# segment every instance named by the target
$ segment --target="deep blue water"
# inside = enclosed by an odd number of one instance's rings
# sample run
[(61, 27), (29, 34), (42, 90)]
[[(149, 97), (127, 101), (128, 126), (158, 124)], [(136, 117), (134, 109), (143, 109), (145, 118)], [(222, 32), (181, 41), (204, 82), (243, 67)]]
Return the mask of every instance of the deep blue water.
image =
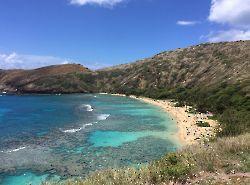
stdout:
[(44, 180), (57, 181), (63, 180), (69, 177), (83, 177), (91, 171), (100, 170), (109, 167), (137, 166), (151, 161), (157, 159), (166, 153), (175, 150), (179, 147), (179, 143), (173, 136), (177, 129), (174, 122), (169, 115), (159, 108), (130, 98), (106, 95), (92, 94), (88, 95), (66, 95), (58, 96), (54, 95), (0, 96), (0, 184), (5, 185), (24, 185), (28, 183), (37, 184)]

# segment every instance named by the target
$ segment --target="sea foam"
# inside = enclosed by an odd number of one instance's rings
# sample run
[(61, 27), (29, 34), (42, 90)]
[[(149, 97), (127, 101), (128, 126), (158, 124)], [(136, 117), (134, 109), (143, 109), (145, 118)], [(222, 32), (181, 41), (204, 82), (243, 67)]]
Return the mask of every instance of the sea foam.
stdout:
[(111, 115), (109, 114), (101, 114), (99, 115), (98, 115), (97, 119), (100, 120), (105, 120)]
[(26, 147), (23, 146), (15, 149), (14, 149), (6, 151), (0, 151), (2, 153), (8, 153), (17, 152), (17, 151), (25, 149)]
[(91, 105), (87, 104), (84, 104), (80, 106), (86, 108), (86, 110), (90, 112), (94, 110), (93, 109)]
[(73, 133), (78, 132), (84, 129), (88, 126), (92, 126), (94, 124), (90, 123), (87, 123), (89, 124), (85, 124), (81, 127), (76, 129), (70, 129), (62, 131), (65, 133)]

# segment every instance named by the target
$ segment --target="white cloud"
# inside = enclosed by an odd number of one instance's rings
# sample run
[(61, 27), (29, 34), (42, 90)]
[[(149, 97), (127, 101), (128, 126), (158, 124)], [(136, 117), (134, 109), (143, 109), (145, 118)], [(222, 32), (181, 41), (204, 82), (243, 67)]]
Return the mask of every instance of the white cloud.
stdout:
[(96, 4), (100, 6), (113, 6), (126, 0), (70, 0), (71, 5), (72, 4), (81, 6), (89, 4)]
[(250, 28), (250, 0), (212, 0), (212, 3), (210, 11), (209, 20), (213, 22), (225, 24), (227, 24), (234, 27), (249, 28)]
[(229, 29), (227, 30), (223, 30), (217, 31), (206, 36), (207, 40), (211, 42), (227, 41), (246, 40), (250, 40), (250, 0), (212, 0), (210, 12), (208, 19), (211, 23), (212, 22), (224, 25), (229, 27)]
[(1, 54), (0, 52), (0, 69), (32, 69), (36, 68), (50, 65), (63, 64), (72, 63), (71, 61), (64, 59), (62, 59), (57, 57), (49, 56), (45, 56), (27, 55), (20, 55), (16, 53), (6, 54)]
[(195, 25), (199, 23), (198, 21), (177, 21), (177, 23), (175, 24), (182, 26), (190, 26)]
[(224, 31), (219, 31), (215, 33), (211, 33), (205, 38), (207, 38), (209, 42), (213, 42), (228, 41), (246, 40), (250, 40), (250, 30), (245, 31), (243, 30), (239, 30), (234, 29), (230, 30)]
[[(48, 56), (27, 55), (19, 54), (18, 54), (14, 52), (9, 54), (1, 53), (0, 54), (0, 69), (35, 69), (41, 67), (52, 65), (68, 64), (77, 63), (81, 63), (70, 59), (63, 59), (58, 57)], [(110, 66), (112, 65), (108, 64), (107, 64), (103, 62), (93, 61), (85, 61), (83, 65), (89, 68), (94, 70)]]
[(101, 62), (87, 62), (83, 65), (86, 65), (89, 69), (96, 70), (101, 69), (112, 66), (112, 64), (108, 64)]

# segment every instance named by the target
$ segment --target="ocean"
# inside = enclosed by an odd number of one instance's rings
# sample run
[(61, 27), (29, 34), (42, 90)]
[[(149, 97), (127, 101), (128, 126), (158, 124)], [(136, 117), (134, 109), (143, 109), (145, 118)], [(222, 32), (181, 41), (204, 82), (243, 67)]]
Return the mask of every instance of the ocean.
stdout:
[(74, 95), (38, 95), (4, 96), (0, 96), (0, 185), (24, 185), (28, 184), (37, 185), (44, 181), (49, 181), (54, 182), (63, 181), (68, 178), (83, 178), (91, 172), (108, 168), (116, 168), (128, 166), (137, 168), (159, 158), (165, 154), (174, 151), (180, 147), (180, 143), (175, 136), (177, 128), (175, 123), (168, 114), (158, 107), (127, 97), (96, 94), (78, 94)]

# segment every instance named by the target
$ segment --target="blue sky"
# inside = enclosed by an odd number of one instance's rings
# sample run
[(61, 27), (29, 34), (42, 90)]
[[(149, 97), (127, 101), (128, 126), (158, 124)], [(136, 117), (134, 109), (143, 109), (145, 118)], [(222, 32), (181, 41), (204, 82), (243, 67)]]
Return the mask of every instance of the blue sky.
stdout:
[(38, 0), (34, 1), (26, 0), (0, 0), (0, 68), (34, 68), (53, 64), (70, 63), (74, 62), (79, 63), (94, 69), (133, 61), (154, 55), (162, 51), (188, 46), (204, 42), (215, 42), (229, 40), (250, 39), (250, 0), (133, 0)]

